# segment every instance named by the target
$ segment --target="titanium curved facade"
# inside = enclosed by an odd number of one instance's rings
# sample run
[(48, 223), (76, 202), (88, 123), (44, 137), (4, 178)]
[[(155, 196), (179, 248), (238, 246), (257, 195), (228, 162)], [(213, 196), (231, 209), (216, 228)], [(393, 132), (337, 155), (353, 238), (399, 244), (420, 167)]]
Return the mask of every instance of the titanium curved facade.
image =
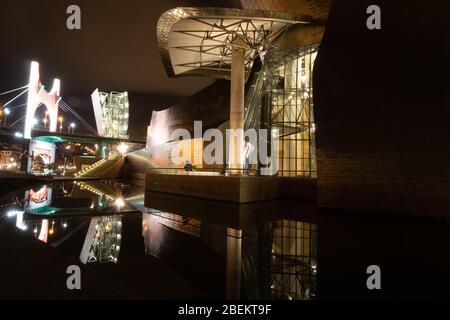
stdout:
[(244, 10), (228, 8), (202, 8), (180, 7), (169, 10), (162, 15), (157, 25), (159, 48), (167, 74), (171, 77), (186, 75), (204, 75), (216, 78), (230, 79), (231, 65), (231, 55), (233, 50), (234, 42), (238, 39), (243, 40), (243, 45), (246, 50), (245, 61), (245, 74), (248, 76), (253, 64), (254, 59), (260, 54), (266, 52), (276, 40), (282, 36), (290, 25), (297, 24), (307, 24), (311, 22), (311, 17), (299, 14), (277, 12), (257, 10)]
[[(174, 8), (164, 13), (158, 23), (158, 40), (160, 52), (168, 75), (174, 77), (189, 75), (203, 75), (218, 79), (231, 80), (231, 61), (233, 49), (240, 48), (245, 49), (244, 60), (244, 76), (245, 86), (238, 90), (232, 86), (226, 91), (216, 93), (225, 97), (241, 92), (245, 99), (240, 100), (226, 99), (230, 105), (226, 108), (229, 114), (222, 110), (220, 120), (213, 124), (211, 120), (215, 115), (205, 111), (209, 106), (200, 104), (196, 109), (183, 110), (173, 107), (154, 113), (148, 132), (150, 144), (154, 146), (154, 141), (164, 140), (165, 147), (159, 151), (153, 148), (153, 156), (167, 153), (170, 148), (170, 142), (159, 137), (161, 132), (176, 128), (184, 128), (190, 131), (194, 120), (202, 120), (221, 130), (238, 127), (248, 128), (278, 129), (280, 146), (278, 157), (278, 176), (302, 176), (315, 178), (317, 174), (316, 157), (312, 78), (314, 63), (323, 35), (331, 1), (306, 1), (301, 0), (280, 2), (279, 1), (241, 1), (244, 10), (238, 9), (210, 8)], [(240, 108), (242, 102), (243, 124), (230, 123), (232, 111)], [(258, 172), (259, 166), (253, 165), (254, 172)]]

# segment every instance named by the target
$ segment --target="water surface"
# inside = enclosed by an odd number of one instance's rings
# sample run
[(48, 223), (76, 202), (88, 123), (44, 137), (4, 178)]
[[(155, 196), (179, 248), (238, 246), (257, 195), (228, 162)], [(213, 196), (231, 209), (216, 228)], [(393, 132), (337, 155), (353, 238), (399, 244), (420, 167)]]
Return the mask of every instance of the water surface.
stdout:
[[(448, 222), (380, 217), (333, 212), (321, 213), (312, 202), (277, 201), (242, 205), (238, 205), (158, 194), (148, 194), (145, 200), (143, 188), (116, 181), (91, 181), (87, 182), (63, 182), (35, 185), (6, 194), (2, 199), (0, 218), (0, 253), (2, 257), (1, 272), (10, 275), (1, 280), (0, 297), (85, 298), (220, 299), (279, 299), (294, 300), (364, 298), (448, 297), (450, 261), (448, 245), (450, 238)], [(78, 292), (66, 290), (66, 267), (73, 264), (81, 266), (84, 287)], [(374, 264), (379, 265), (382, 272), (382, 290), (371, 291), (366, 288), (367, 267)]]

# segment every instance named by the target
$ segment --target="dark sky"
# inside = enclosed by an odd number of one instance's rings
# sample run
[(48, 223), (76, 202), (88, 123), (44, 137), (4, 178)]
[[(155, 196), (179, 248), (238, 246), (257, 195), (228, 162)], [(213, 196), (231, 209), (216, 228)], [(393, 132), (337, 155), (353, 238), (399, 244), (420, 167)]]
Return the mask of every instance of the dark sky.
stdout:
[[(174, 79), (168, 78), (163, 67), (157, 46), (156, 27), (160, 15), (168, 9), (179, 6), (207, 6), (240, 7), (240, 0), (145, 0), (69, 0), (42, 0), (38, 1), (20, 0), (0, 0), (0, 92), (27, 84), (30, 60), (35, 60), (41, 63), (41, 80), (49, 91), (54, 76), (60, 78), (62, 83), (62, 98), (71, 106), (93, 124), (93, 116), (90, 95), (95, 88), (105, 91), (130, 91), (130, 135), (144, 136), (151, 116), (151, 110), (164, 108), (180, 101), (211, 83), (212, 79), (195, 77)], [(78, 4), (82, 11), (82, 30), (71, 31), (66, 28), (66, 8), (72, 4)], [(0, 103), (5, 103), (8, 97), (0, 96)], [(21, 112), (14, 112), (12, 120)]]

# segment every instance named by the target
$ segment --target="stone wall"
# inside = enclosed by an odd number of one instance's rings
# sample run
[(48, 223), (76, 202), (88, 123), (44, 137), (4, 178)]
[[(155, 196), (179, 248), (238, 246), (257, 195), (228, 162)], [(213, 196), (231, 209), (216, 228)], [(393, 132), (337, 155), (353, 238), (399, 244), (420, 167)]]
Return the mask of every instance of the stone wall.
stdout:
[[(450, 35), (449, 2), (440, 0), (430, 3), (406, 1), (333, 1), (323, 41), (315, 64), (314, 85), (318, 170), (318, 206), (370, 212), (410, 214), (425, 216), (450, 216), (450, 77)], [(366, 7), (377, 3), (381, 8), (382, 30), (368, 30), (366, 26)]]

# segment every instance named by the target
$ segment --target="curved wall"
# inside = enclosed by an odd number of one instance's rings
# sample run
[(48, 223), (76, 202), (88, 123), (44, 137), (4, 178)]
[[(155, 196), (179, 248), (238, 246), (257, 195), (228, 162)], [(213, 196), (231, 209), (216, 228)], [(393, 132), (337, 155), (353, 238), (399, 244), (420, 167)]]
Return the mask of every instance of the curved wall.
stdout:
[(433, 1), (433, 6), (422, 2), (378, 0), (382, 15), (382, 29), (370, 31), (366, 27), (366, 9), (374, 1), (334, 1), (331, 10), (324, 38), (316, 60), (314, 78), (318, 173), (318, 201), (320, 206), (349, 210), (448, 217), (450, 213), (450, 78), (448, 73), (450, 65), (450, 21), (448, 17), (450, 6), (448, 1)]

